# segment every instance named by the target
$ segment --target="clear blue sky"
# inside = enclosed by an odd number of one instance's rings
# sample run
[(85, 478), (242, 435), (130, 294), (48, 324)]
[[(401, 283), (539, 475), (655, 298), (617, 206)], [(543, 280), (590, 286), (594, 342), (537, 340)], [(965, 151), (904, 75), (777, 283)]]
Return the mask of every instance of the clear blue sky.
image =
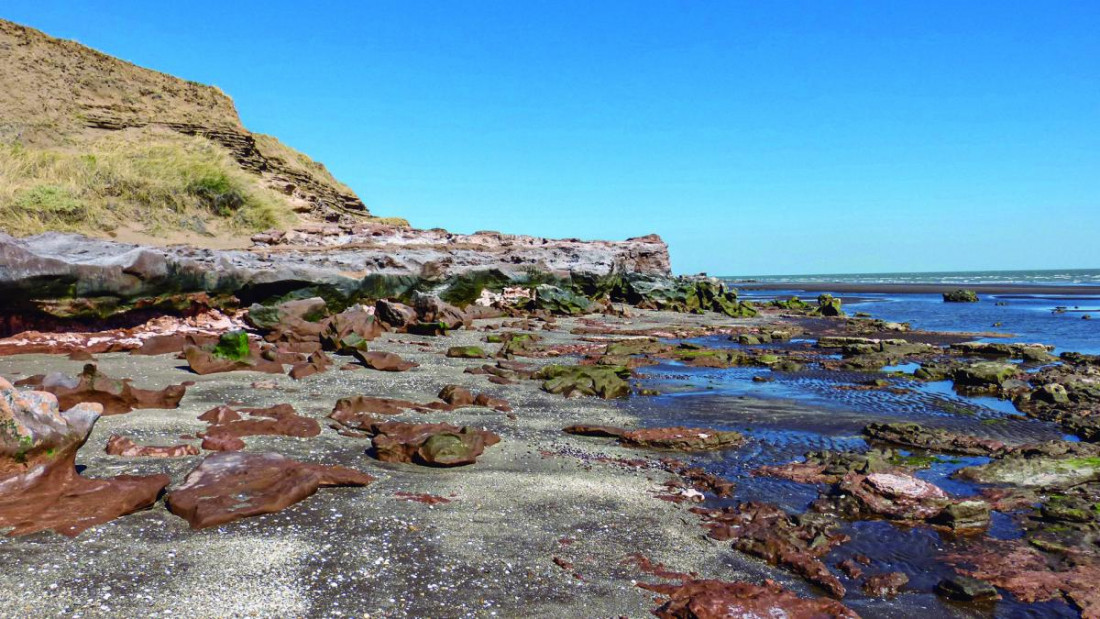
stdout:
[(728, 2), (667, 1), (367, 2), (175, 2), (3, 0), (0, 15), (158, 70), (221, 87), (235, 99), (247, 127), (276, 136), (325, 163), (380, 215), (406, 216), (416, 226), (610, 239), (659, 232), (671, 245), (675, 271), (720, 274), (766, 274), (984, 269), (1100, 267), (1100, 1)]

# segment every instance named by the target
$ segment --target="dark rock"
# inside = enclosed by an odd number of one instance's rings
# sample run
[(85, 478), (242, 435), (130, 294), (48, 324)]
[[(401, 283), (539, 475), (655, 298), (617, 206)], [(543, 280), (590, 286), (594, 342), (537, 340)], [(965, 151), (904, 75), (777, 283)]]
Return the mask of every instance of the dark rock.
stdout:
[(181, 486), (167, 495), (166, 500), (169, 511), (188, 521), (194, 530), (225, 524), (243, 518), (279, 511), (312, 495), (319, 487), (342, 486), (366, 486), (375, 479), (361, 472), (343, 467), (302, 463), (271, 453), (222, 452), (207, 456), (185, 479)]
[(613, 438), (619, 438), (629, 431), (627, 429), (611, 426), (578, 424), (569, 426), (563, 429), (565, 433), (582, 436)]
[(669, 428), (648, 428), (629, 431), (622, 434), (619, 439), (625, 446), (680, 451), (705, 451), (731, 448), (741, 445), (744, 440), (742, 434), (732, 431), (722, 431), (704, 428), (667, 427)]
[(416, 322), (417, 318), (416, 312), (413, 308), (401, 303), (392, 300), (380, 299), (375, 303), (375, 315), (377, 319), (391, 328), (397, 330), (402, 330)]
[(1005, 445), (999, 441), (954, 433), (946, 430), (934, 428), (926, 428), (917, 423), (905, 422), (895, 422), (893, 423), (871, 423), (863, 429), (863, 434), (871, 439), (912, 448), (947, 452), (968, 455), (997, 455), (1003, 453), (1006, 449)]
[(474, 404), (475, 398), (474, 394), (461, 386), (452, 384), (444, 386), (439, 393), (437, 397), (450, 405), (458, 407), (463, 406), (470, 406)]
[(805, 518), (797, 521), (776, 505), (756, 502), (748, 502), (718, 510), (696, 508), (692, 510), (707, 519), (711, 537), (720, 541), (733, 540), (733, 547), (742, 552), (763, 559), (769, 563), (786, 568), (827, 590), (834, 597), (843, 598), (847, 590), (820, 559), (832, 549), (847, 540), (846, 536), (833, 532), (835, 523), (822, 519)]
[(993, 601), (1002, 599), (995, 588), (985, 581), (961, 575), (957, 575), (941, 579), (935, 587), (935, 593), (952, 600), (968, 602), (977, 601)]
[(974, 291), (965, 289), (957, 289), (943, 294), (943, 302), (966, 303), (977, 302), (980, 300)]

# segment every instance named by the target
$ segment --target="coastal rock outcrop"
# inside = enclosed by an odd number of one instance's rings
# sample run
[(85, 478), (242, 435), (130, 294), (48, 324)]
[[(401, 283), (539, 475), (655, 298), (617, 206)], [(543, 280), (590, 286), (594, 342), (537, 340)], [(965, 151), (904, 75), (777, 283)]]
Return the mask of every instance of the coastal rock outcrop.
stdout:
[(223, 452), (209, 455), (193, 470), (189, 473), (181, 486), (167, 494), (166, 501), (169, 511), (188, 521), (194, 530), (225, 524), (243, 518), (279, 511), (310, 496), (321, 487), (346, 486), (366, 486), (375, 480), (372, 476), (344, 467), (303, 463), (272, 453)]
[(186, 391), (185, 385), (171, 385), (161, 390), (148, 390), (134, 387), (129, 379), (114, 379), (100, 373), (96, 365), (87, 363), (79, 375), (71, 377), (56, 372), (44, 375), (35, 375), (17, 382), (15, 386), (28, 387), (53, 394), (62, 409), (70, 409), (80, 403), (96, 403), (102, 406), (102, 414), (107, 415), (125, 414), (135, 409), (172, 409), (177, 408)]
[(9, 535), (23, 535), (48, 530), (72, 537), (91, 527), (150, 506), (171, 480), (167, 475), (136, 476), (124, 475), (112, 478), (94, 479), (81, 476), (75, 466), (76, 453), (86, 440), (103, 407), (96, 403), (81, 403), (61, 412), (55, 395), (45, 392), (16, 390), (6, 379), (0, 378), (0, 528), (10, 528)]

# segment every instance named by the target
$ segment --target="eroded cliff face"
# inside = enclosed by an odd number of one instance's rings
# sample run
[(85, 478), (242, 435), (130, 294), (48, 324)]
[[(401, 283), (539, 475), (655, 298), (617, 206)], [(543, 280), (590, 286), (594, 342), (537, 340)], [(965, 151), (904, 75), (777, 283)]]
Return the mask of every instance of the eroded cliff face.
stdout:
[(324, 166), (268, 137), (248, 131), (242, 124), (232, 100), (219, 89), (137, 66), (71, 41), (56, 39), (36, 30), (0, 19), (0, 143), (19, 143), (31, 148), (75, 148), (95, 157), (96, 138), (104, 132), (135, 131), (135, 141), (156, 141), (158, 129), (204, 138), (226, 150), (237, 164), (255, 177), (256, 182), (285, 196), (294, 210), (321, 221), (350, 221), (370, 214), (356, 194), (331, 176)]
[(133, 245), (69, 234), (51, 233), (18, 239), (0, 234), (0, 315), (6, 323), (0, 330), (11, 333), (30, 327), (43, 327), (43, 320), (94, 319), (186, 311), (201, 296), (201, 303), (230, 305), (265, 302), (296, 295), (320, 295), (339, 305), (385, 298), (404, 298), (417, 292), (436, 292), (461, 304), (473, 300), (483, 289), (498, 290), (514, 285), (534, 286), (544, 282), (575, 283), (593, 290), (616, 277), (626, 275), (664, 278), (670, 276), (668, 246), (655, 234), (618, 242), (547, 239), (487, 232), (461, 236), (440, 230), (417, 230), (377, 224), (315, 226), (258, 235), (252, 248), (241, 250), (216, 250), (184, 246), (156, 247)]

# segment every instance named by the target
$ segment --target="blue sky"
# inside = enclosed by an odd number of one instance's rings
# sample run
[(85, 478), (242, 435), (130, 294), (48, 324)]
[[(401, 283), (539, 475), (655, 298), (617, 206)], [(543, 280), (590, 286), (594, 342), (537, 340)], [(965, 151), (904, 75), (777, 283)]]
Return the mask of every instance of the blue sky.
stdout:
[(407, 217), (415, 226), (613, 239), (658, 232), (670, 243), (675, 271), (738, 275), (936, 270), (1100, 267), (1100, 2), (688, 2), (538, 2), (186, 2), (4, 0), (1, 16), (168, 73), (219, 86), (233, 97), (249, 129), (272, 134), (323, 162), (378, 214)]

